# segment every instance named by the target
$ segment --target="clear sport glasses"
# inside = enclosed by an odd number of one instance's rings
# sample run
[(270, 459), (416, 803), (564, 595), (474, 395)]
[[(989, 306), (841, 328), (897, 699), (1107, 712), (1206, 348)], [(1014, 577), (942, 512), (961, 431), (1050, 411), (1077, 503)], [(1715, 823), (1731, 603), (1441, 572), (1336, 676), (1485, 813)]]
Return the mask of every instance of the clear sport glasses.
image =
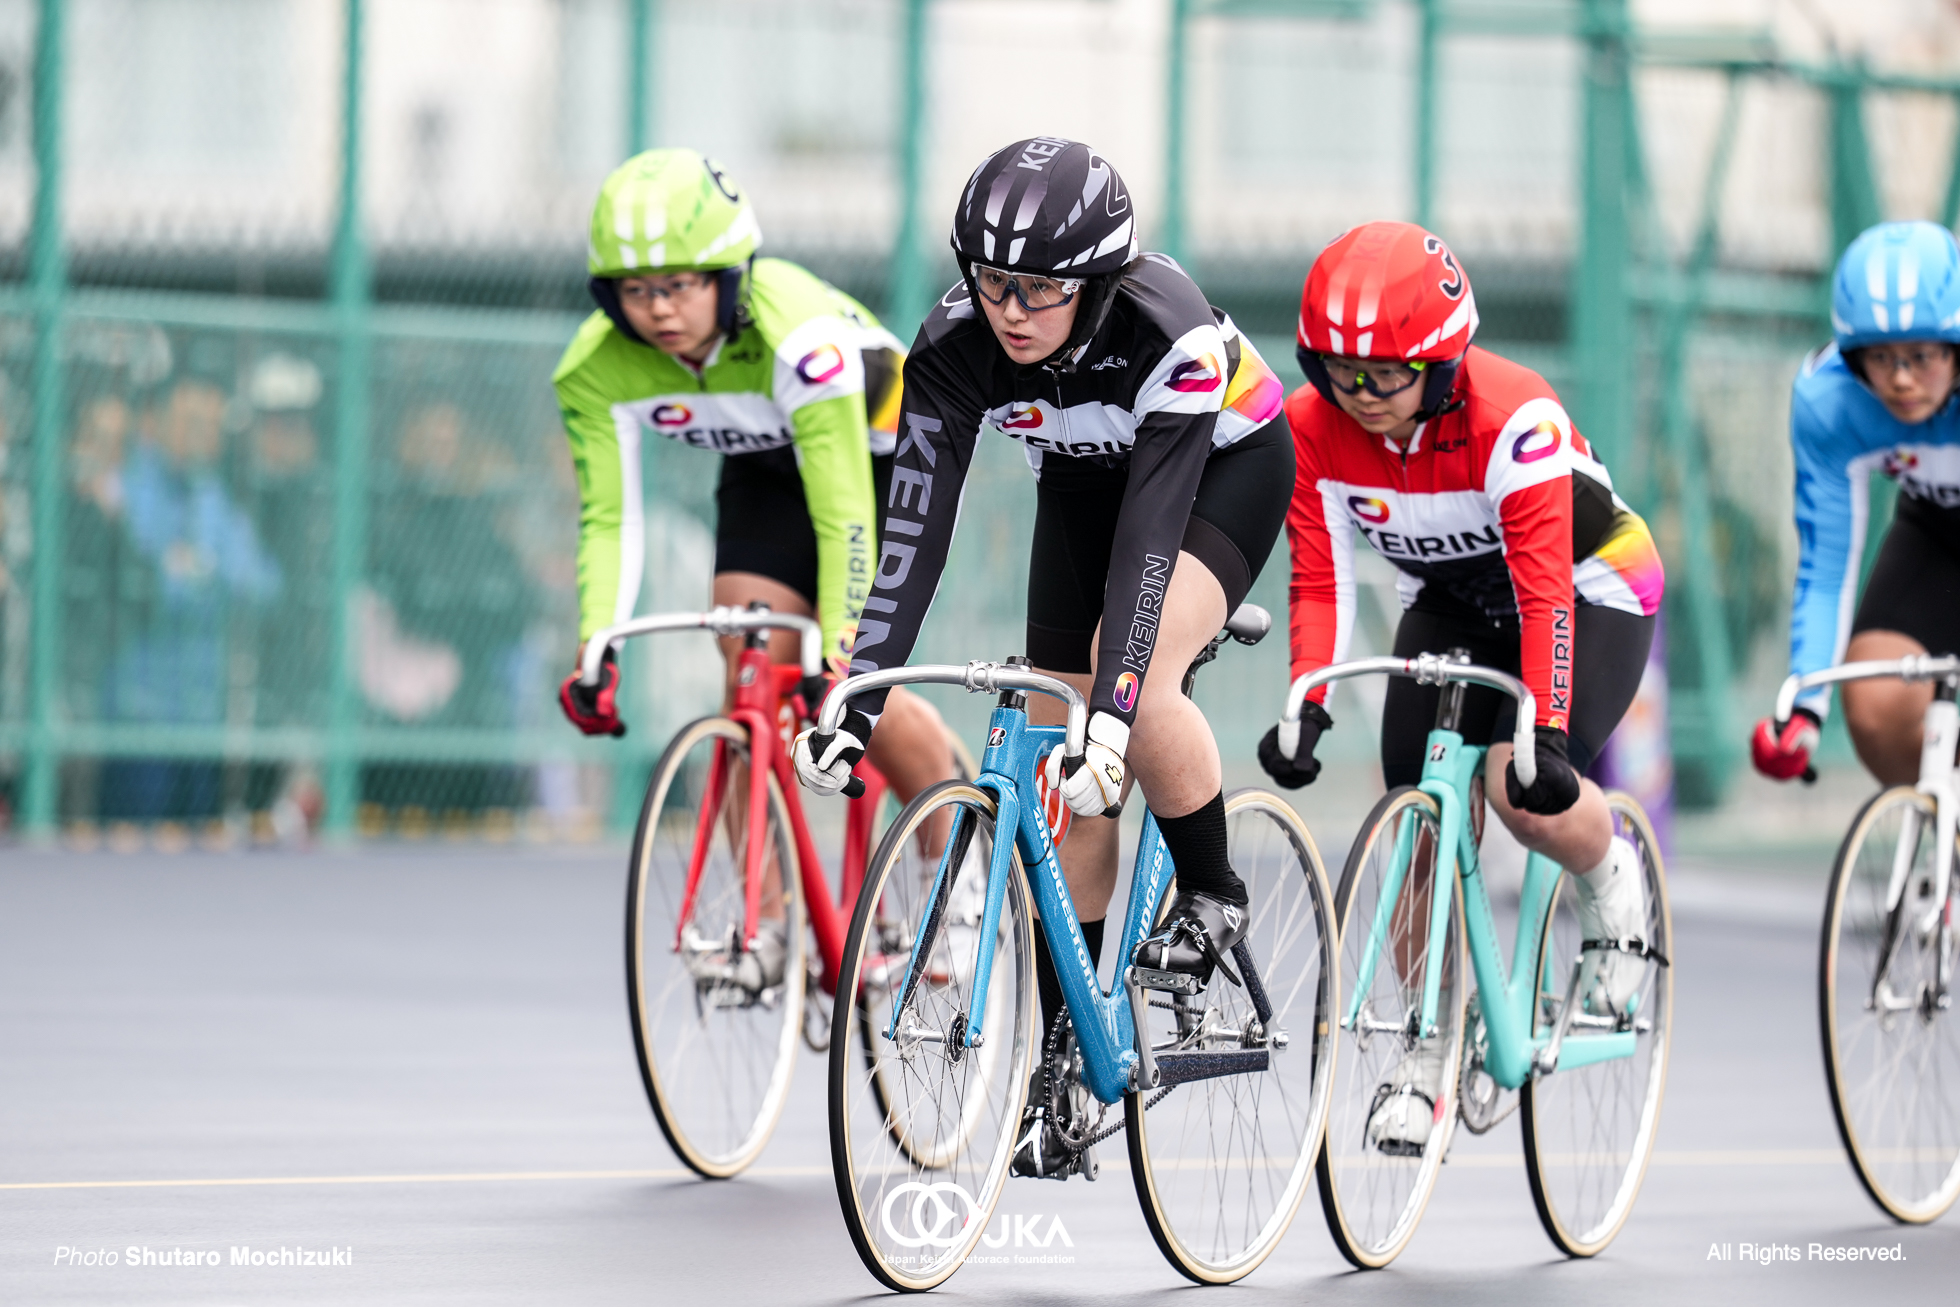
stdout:
[(683, 274), (656, 281), (649, 278), (633, 278), (621, 286), (620, 295), (624, 298), (642, 295), (654, 301), (679, 302), (689, 300), (706, 289), (710, 283), (710, 278), (699, 274)]
[(1899, 370), (1905, 370), (1916, 376), (1923, 377), (1939, 362), (1950, 357), (1950, 347), (1938, 344), (1923, 344), (1910, 346), (1871, 346), (1861, 351), (1861, 362), (1867, 374), (1889, 375)]
[(1346, 360), (1323, 354), (1321, 358), (1333, 385), (1348, 394), (1359, 395), (1365, 390), (1379, 398), (1387, 398), (1410, 388), (1422, 377), (1425, 363), (1401, 364)]
[(1085, 283), (1082, 279), (1059, 279), (1007, 272), (975, 263), (973, 273), (980, 295), (990, 303), (1002, 306), (1011, 293), (1027, 312), (1038, 312), (1068, 304)]

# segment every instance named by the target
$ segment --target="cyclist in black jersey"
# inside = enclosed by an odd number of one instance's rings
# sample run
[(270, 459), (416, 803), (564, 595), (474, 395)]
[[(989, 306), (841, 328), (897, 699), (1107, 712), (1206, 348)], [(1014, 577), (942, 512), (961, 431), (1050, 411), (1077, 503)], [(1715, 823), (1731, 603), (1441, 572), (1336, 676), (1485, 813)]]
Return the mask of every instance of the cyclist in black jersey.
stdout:
[[(938, 586), (961, 506), (963, 482), (984, 426), (1022, 442), (1037, 481), (1037, 513), (1030, 563), (1027, 653), (1037, 668), (1078, 686), (1091, 708), (1086, 759), (1073, 769), (1052, 756), (1048, 776), (1077, 815), (1101, 815), (1118, 804), (1133, 771), (1176, 864), (1179, 890), (1164, 927), (1138, 948), (1139, 968), (1204, 976), (1246, 931), (1246, 889), (1228, 864), (1219, 754), (1205, 718), (1180, 690), (1181, 673), (1249, 591), (1284, 522), (1295, 473), (1292, 442), (1281, 414), (1282, 385), (1249, 343), (1170, 257), (1140, 254), (1130, 194), (1111, 164), (1085, 144), (1037, 136), (991, 154), (972, 174), (955, 214), (952, 242), (963, 276), (930, 313), (905, 364), (903, 402), (879, 563), (853, 646), (852, 673), (905, 664)], [(1097, 955), (1116, 875), (1117, 824), (1075, 822), (1060, 856), (1087, 943)], [(880, 702), (865, 695), (833, 736), (800, 736), (794, 753), (803, 783), (824, 792), (843, 786), (875, 723)], [(1063, 1006), (1045, 943), (1036, 935), (1044, 1014)], [(1060, 721), (1062, 705), (1036, 695), (1030, 718)]]

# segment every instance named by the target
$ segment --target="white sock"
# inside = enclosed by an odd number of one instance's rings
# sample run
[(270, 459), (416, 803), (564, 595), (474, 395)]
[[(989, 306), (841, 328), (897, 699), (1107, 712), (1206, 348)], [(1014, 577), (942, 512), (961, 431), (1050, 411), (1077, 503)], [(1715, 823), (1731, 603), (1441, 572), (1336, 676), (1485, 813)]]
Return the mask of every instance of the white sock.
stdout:
[(1637, 855), (1631, 843), (1618, 835), (1611, 838), (1606, 856), (1595, 866), (1584, 870), (1566, 868), (1583, 882), (1586, 888), (1595, 894), (1604, 893), (1618, 871), (1637, 878), (1640, 872)]

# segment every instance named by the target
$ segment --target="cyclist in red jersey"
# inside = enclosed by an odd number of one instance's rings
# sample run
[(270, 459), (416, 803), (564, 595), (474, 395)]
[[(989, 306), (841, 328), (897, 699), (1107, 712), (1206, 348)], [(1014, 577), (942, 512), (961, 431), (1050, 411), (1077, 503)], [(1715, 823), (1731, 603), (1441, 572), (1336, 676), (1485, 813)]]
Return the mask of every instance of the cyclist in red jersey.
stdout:
[[(1324, 250), (1306, 279), (1297, 351), (1309, 381), (1286, 404), (1298, 469), (1288, 526), (1292, 550), (1291, 669), (1294, 677), (1347, 658), (1355, 611), (1354, 550), (1357, 533), (1397, 568), (1404, 611), (1394, 644), (1396, 657), (1467, 647), (1474, 662), (1517, 673), (1536, 696), (1536, 781), (1522, 788), (1510, 763), (1515, 704), (1494, 690), (1469, 689), (1462, 735), (1471, 744), (1491, 744), (1484, 787), (1498, 816), (1526, 847), (1547, 855), (1574, 874), (1587, 939), (1626, 940), (1644, 930), (1645, 906), (1636, 854), (1613, 830), (1603, 793), (1582, 776), (1630, 703), (1644, 670), (1663, 587), (1662, 567), (1645, 523), (1614, 494), (1609, 474), (1542, 377), (1470, 343), (1479, 322), (1468, 277), (1441, 240), (1411, 223), (1376, 222), (1348, 231)], [(1367, 1130), (1377, 1146), (1419, 1148), (1427, 1139), (1445, 1067), (1440, 1043), (1421, 1042), (1382, 1088)], [(1389, 683), (1380, 745), (1388, 787), (1416, 783), (1441, 690), (1398, 678)], [(1260, 762), (1279, 784), (1295, 788), (1316, 778), (1318, 736), (1332, 727), (1322, 686), (1302, 714), (1300, 744), (1291, 758), (1280, 755), (1276, 728), (1260, 743)], [(1591, 1012), (1620, 1012), (1641, 976), (1642, 959), (1626, 951), (1588, 950), (1580, 987)]]

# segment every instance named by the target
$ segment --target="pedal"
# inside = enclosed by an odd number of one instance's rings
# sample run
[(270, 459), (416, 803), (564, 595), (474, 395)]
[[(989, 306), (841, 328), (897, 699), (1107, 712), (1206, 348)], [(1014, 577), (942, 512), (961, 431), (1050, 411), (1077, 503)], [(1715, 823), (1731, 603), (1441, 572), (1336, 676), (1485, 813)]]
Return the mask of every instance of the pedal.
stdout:
[(1129, 976), (1140, 988), (1174, 993), (1188, 997), (1200, 995), (1204, 987), (1200, 977), (1189, 973), (1160, 970), (1133, 965), (1129, 969)]

